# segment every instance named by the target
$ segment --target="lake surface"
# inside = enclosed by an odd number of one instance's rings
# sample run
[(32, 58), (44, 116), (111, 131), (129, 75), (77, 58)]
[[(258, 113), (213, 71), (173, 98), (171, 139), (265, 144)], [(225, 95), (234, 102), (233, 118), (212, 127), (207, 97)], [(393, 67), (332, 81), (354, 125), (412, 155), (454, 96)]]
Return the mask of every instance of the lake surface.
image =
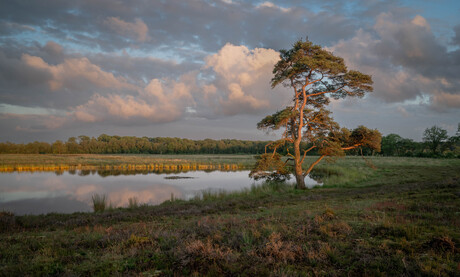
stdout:
[[(78, 171), (44, 172), (20, 172), (0, 173), (0, 211), (10, 211), (17, 215), (32, 214), (40, 214), (54, 212), (62, 213), (87, 212), (92, 211), (92, 196), (96, 194), (107, 196), (109, 202), (115, 207), (127, 207), (130, 198), (136, 198), (139, 204), (148, 204), (152, 205), (159, 204), (174, 197), (180, 199), (189, 199), (201, 194), (204, 190), (214, 190), (237, 191), (262, 183), (253, 181), (248, 177), (249, 171), (195, 171), (168, 173), (143, 172), (139, 173), (132, 172), (125, 175), (118, 172), (76, 170)], [(319, 184), (314, 180), (307, 178), (306, 182), (311, 187)]]

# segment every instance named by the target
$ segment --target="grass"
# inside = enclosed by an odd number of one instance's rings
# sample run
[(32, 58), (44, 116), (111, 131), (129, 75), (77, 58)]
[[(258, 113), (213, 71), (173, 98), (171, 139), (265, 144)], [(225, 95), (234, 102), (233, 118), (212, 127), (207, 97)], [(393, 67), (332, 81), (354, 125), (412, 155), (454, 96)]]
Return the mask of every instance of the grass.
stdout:
[(106, 195), (102, 195), (96, 194), (92, 196), (92, 198), (93, 208), (94, 212), (104, 212), (107, 206), (107, 197)]
[(128, 208), (130, 209), (134, 209), (139, 208), (139, 205), (137, 197), (132, 197), (128, 199)]
[(47, 154), (43, 155), (39, 154), (0, 154), (0, 171), (46, 171), (79, 170), (94, 170), (105, 171), (117, 170), (123, 172), (137, 171), (141, 170), (160, 171), (171, 171), (169, 172), (192, 170), (236, 170), (244, 168), (249, 168), (254, 162), (254, 155), (124, 155), (116, 155), (76, 154), (65, 154), (57, 155)]
[(207, 192), (189, 201), (172, 198), (158, 206), (139, 205), (135, 207), (118, 208), (98, 213), (53, 214), (37, 216), (17, 216), (6, 212), (0, 213), (0, 275), (10, 276), (25, 275), (132, 275), (165, 276), (201, 275), (292, 276), (312, 275), (329, 276), (363, 275), (372, 276), (460, 276), (460, 160), (401, 158), (372, 158), (377, 170), (369, 169), (361, 158), (349, 157), (334, 164), (321, 164), (316, 172), (325, 182), (325, 187), (302, 191), (293, 189), (292, 185), (281, 183), (270, 183), (233, 193)]

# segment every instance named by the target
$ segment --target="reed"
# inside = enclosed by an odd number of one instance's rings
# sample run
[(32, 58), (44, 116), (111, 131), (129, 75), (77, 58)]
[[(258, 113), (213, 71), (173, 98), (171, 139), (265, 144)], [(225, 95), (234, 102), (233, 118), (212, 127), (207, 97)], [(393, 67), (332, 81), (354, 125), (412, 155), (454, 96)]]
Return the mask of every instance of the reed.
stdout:
[(105, 194), (99, 195), (101, 194), (96, 194), (92, 196), (92, 198), (93, 208), (94, 212), (102, 212), (106, 209), (107, 205), (107, 198)]
[(139, 206), (139, 205), (137, 197), (132, 197), (128, 199), (128, 208), (131, 209), (138, 208)]

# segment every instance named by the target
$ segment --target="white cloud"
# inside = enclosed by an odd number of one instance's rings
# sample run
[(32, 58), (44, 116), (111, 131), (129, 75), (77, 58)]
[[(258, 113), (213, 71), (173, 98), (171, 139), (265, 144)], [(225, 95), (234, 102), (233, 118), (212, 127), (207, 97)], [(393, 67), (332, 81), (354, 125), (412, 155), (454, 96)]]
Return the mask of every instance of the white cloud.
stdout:
[[(240, 113), (257, 113), (279, 105), (280, 95), (275, 95), (270, 87), (270, 80), (272, 76), (273, 67), (279, 59), (279, 53), (271, 49), (259, 48), (250, 50), (245, 46), (237, 46), (230, 44), (226, 44), (218, 53), (209, 56), (205, 59), (206, 63), (205, 68), (211, 69), (215, 77), (212, 83), (205, 88), (204, 93), (211, 102), (207, 104), (218, 113), (222, 113), (228, 115), (234, 115)], [(210, 99), (209, 99), (209, 94), (218, 94)]]

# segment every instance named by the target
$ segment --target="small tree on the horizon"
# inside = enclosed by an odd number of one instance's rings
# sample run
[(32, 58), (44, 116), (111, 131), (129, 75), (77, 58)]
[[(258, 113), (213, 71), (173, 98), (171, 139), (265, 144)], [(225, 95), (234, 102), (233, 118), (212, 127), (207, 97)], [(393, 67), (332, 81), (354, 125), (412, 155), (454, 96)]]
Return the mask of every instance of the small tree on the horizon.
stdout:
[[(362, 147), (367, 147), (380, 151), (381, 134), (376, 130), (371, 130), (361, 126), (351, 131), (345, 128), (340, 128), (330, 115), (332, 113), (325, 108), (330, 102), (330, 98), (339, 99), (347, 97), (362, 97), (368, 92), (372, 91), (372, 80), (370, 76), (357, 71), (348, 70), (342, 58), (335, 56), (330, 52), (307, 40), (306, 41), (298, 40), (290, 50), (280, 50), (280, 60), (273, 69), (274, 76), (271, 81), (272, 88), (281, 84), (293, 90), (292, 104), (277, 112), (264, 118), (257, 125), (258, 129), (271, 130), (285, 129), (281, 139), (267, 145), (265, 153), (259, 157), (249, 176), (256, 179), (265, 178), (281, 178), (288, 175), (293, 171), (296, 179), (296, 188), (305, 189), (305, 178), (318, 163), (325, 157), (336, 157), (345, 155), (345, 151)], [(317, 150), (320, 156), (308, 166), (307, 170), (302, 169), (307, 153), (313, 149)], [(287, 159), (283, 161), (277, 151), (279, 147), (286, 144), (292, 144), (294, 153), (287, 153)], [(301, 148), (301, 141), (307, 142), (307, 147)], [(272, 148), (269, 154), (267, 148)]]
[(438, 147), (442, 144), (440, 143), (442, 143), (448, 139), (448, 137), (447, 130), (441, 128), (435, 125), (430, 128), (425, 129), (423, 136), (423, 140), (428, 146), (434, 155), (435, 153), (436, 155)]

